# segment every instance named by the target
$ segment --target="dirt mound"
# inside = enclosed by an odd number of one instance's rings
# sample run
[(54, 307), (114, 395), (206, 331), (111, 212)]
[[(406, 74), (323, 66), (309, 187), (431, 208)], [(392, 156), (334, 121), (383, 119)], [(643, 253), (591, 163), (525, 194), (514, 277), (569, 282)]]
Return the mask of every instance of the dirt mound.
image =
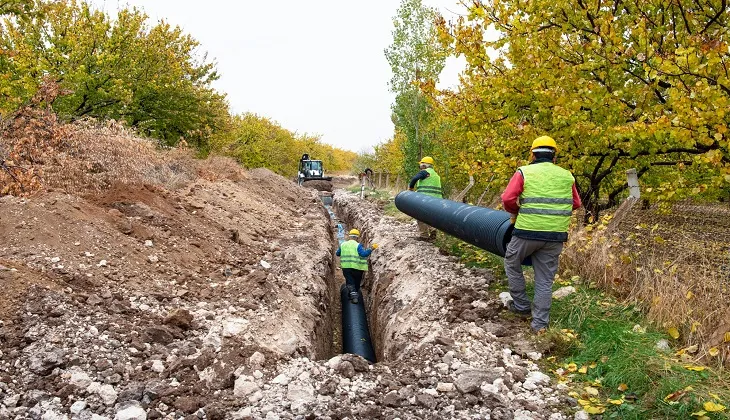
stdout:
[(321, 191), (331, 192), (333, 189), (333, 183), (329, 181), (323, 181), (314, 180), (310, 181), (306, 181), (302, 183), (303, 187)]
[[(58, 158), (37, 161), (46, 188), (28, 198), (0, 197), (0, 275), (5, 291), (0, 307), (0, 418), (63, 418), (64, 413), (76, 413), (80, 419), (100, 415), (109, 418), (142, 405), (150, 418), (161, 416), (186, 416), (206, 406), (210, 418), (216, 418), (214, 406), (231, 396), (234, 378), (273, 366), (280, 360), (295, 357), (325, 357), (331, 354), (331, 320), (326, 310), (332, 301), (330, 279), (332, 262), (330, 222), (315, 192), (301, 188), (266, 169), (246, 173), (228, 159), (194, 160), (185, 150), (159, 151), (149, 142), (111, 128), (103, 129), (74, 125), (47, 146), (60, 152)], [(95, 139), (86, 148), (73, 146), (89, 136)], [(226, 398), (215, 395), (227, 389)]]
[[(523, 335), (524, 327), (502, 318), (503, 306), (496, 295), (488, 290), (493, 275), (486, 270), (465, 268), (455, 257), (441, 255), (437, 248), (416, 239), (418, 235), (415, 222), (404, 224), (390, 217), (382, 217), (376, 204), (358, 199), (356, 195), (336, 192), (334, 202), (338, 213), (350, 226), (360, 226), (363, 242), (377, 242), (380, 246), (370, 259), (372, 269), (364, 281), (371, 330), (379, 360), (397, 367), (406, 367), (413, 373), (418, 372), (416, 381), (436, 387), (435, 399), (437, 408), (426, 412), (439, 417), (472, 418), (487, 416), (493, 418), (555, 419), (564, 418), (561, 412), (566, 406), (566, 397), (549, 383), (549, 379), (533, 361), (542, 357)], [(409, 394), (407, 390), (397, 389), (395, 394), (383, 401), (386, 406), (393, 400), (398, 408), (407, 405), (401, 398)], [(416, 405), (430, 403), (428, 398), (416, 396)], [(409, 374), (406, 370), (398, 378), (404, 382)]]

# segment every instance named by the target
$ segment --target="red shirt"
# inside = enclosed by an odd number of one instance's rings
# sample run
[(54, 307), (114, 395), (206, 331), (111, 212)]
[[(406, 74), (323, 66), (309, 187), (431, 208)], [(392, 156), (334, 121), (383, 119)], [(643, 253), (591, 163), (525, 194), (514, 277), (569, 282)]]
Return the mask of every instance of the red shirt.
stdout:
[[(518, 170), (513, 176), (501, 197), (503, 204), (504, 210), (514, 215), (518, 214), (520, 206), (519, 203), (519, 197), (524, 190), (524, 178), (522, 173)], [(582, 203), (575, 184), (574, 182), (572, 187), (573, 205), (573, 211), (581, 207)]]

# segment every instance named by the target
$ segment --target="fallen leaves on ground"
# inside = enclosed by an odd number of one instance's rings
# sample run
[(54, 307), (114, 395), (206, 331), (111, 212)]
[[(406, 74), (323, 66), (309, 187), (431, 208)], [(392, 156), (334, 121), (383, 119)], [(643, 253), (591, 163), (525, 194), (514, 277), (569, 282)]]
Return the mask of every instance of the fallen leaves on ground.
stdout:
[(675, 404), (679, 403), (679, 401), (689, 392), (693, 389), (690, 385), (682, 390), (679, 390), (672, 393), (668, 395), (664, 398), (664, 401), (672, 405)]
[(677, 339), (680, 337), (680, 334), (677, 328), (673, 327), (672, 327), (670, 328), (669, 328), (667, 332), (668, 332), (669, 336), (676, 340)]
[(725, 411), (726, 407), (720, 404), (710, 401), (703, 403), (703, 407), (705, 411), (710, 412), (721, 412)]

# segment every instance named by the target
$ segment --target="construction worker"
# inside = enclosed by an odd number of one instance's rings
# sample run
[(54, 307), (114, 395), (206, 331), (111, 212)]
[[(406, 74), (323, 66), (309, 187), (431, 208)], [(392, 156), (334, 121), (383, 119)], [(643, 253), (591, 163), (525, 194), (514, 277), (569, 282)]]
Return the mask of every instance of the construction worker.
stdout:
[[(431, 196), (439, 198), (443, 198), (442, 192), (441, 179), (433, 168), (434, 164), (434, 159), (429, 156), (425, 156), (420, 160), (419, 165), (420, 170), (411, 180), (409, 184), (409, 190), (419, 192)], [(420, 234), (420, 239), (429, 241), (434, 239), (436, 235), (436, 230), (427, 224), (417, 220), (418, 227)]]
[[(525, 318), (532, 314), (531, 328), (536, 333), (542, 332), (548, 327), (552, 296), (552, 287), (563, 245), (567, 240), (572, 211), (579, 208), (581, 204), (574, 178), (570, 172), (556, 165), (555, 161), (558, 148), (554, 139), (548, 136), (542, 136), (535, 139), (531, 147), (530, 164), (519, 168), (513, 176), (501, 197), (505, 211), (511, 213), (514, 226), (511, 240), (506, 250), (504, 264), (512, 300), (509, 305), (509, 310)], [(526, 293), (524, 277), (521, 264), (529, 255), (534, 269), (534, 299), (532, 305)]]
[(349, 292), (350, 301), (354, 304), (358, 303), (361, 282), (364, 274), (368, 269), (368, 263), (367, 258), (371, 255), (372, 251), (378, 248), (378, 244), (373, 244), (370, 248), (366, 249), (358, 241), (360, 234), (359, 229), (351, 229), (348, 234), (349, 240), (342, 243), (336, 252), (336, 256), (340, 256), (340, 262), (342, 270)]

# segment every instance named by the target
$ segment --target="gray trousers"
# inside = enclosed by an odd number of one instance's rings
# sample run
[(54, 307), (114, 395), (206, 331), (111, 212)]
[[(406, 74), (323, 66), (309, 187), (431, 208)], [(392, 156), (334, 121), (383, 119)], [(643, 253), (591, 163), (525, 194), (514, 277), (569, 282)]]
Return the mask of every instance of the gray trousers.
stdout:
[(526, 292), (525, 283), (521, 263), (526, 257), (531, 256), (535, 275), (534, 284), (534, 299), (532, 305), (532, 329), (536, 331), (547, 327), (549, 323), (549, 316), (552, 298), (552, 287), (558, 267), (559, 257), (563, 247), (563, 243), (524, 239), (513, 236), (507, 247), (504, 261), (504, 265), (510, 292), (516, 310), (522, 311), (530, 309), (531, 304)]

